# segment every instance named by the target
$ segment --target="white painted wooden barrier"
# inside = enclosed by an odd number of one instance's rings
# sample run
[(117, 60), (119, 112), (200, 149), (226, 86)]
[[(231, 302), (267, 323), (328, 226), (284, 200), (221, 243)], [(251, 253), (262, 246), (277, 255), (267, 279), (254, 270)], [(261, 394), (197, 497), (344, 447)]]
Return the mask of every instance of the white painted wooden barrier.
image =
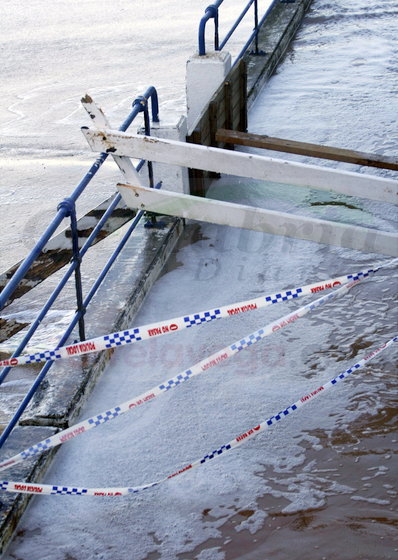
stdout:
[(146, 188), (134, 168), (127, 165), (127, 156), (246, 177), (328, 190), (383, 201), (397, 203), (397, 181), (328, 169), (260, 156), (208, 147), (108, 130), (106, 121), (98, 109), (94, 105), (87, 107), (97, 125), (104, 124), (104, 130), (82, 129), (90, 145), (94, 150), (111, 153), (130, 184), (119, 184), (118, 188), (127, 205), (131, 208), (253, 230), (391, 256), (398, 257), (398, 236), (391, 233), (313, 218), (256, 208), (177, 193)]
[(392, 233), (380, 232), (376, 230), (323, 220), (246, 206), (166, 191), (122, 184), (117, 184), (118, 188), (127, 205), (132, 208), (208, 222), (264, 232), (284, 236), (307, 240), (396, 257), (398, 253), (398, 237)]
[[(118, 166), (124, 177), (128, 182), (137, 185), (145, 186), (143, 182), (129, 158), (125, 157), (112, 153), (114, 161)], [(98, 129), (105, 128), (110, 128), (109, 122), (103, 112), (87, 94), (81, 101), (83, 106)]]
[(109, 130), (97, 131), (83, 126), (82, 130), (93, 151), (107, 152), (113, 155), (139, 158), (193, 168), (250, 178), (330, 191), (394, 204), (398, 204), (398, 181), (310, 165), (257, 155), (209, 147)]

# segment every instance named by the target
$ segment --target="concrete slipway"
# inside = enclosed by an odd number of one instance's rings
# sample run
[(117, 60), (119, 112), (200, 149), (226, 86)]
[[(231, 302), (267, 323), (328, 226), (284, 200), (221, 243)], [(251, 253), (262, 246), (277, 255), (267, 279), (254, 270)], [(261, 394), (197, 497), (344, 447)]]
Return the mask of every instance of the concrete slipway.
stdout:
[[(397, 458), (394, 352), (379, 358), (365, 371), (300, 413), (227, 456), (134, 498), (37, 497), (33, 499), (4, 558), (215, 558), (353, 558), (393, 557), (398, 547), (396, 486)], [(139, 409), (64, 445), (46, 475), (45, 482), (99, 487), (137, 485), (156, 480), (215, 449), (336, 375), (396, 333), (396, 270), (384, 271), (341, 299)], [(347, 4), (342, 0), (331, 6), (316, 2), (285, 61), (249, 113), (249, 131), (324, 143), (346, 147), (391, 154), (397, 141), (396, 127), (388, 109), (394, 101), (398, 83), (390, 62), (396, 57), (391, 14), (379, 5), (364, 10), (359, 2)], [(131, 325), (140, 325), (359, 270), (374, 262), (377, 256), (208, 225), (188, 224), (166, 265)], [(81, 419), (103, 411), (167, 379), (206, 356), (295, 308), (292, 303), (216, 322), (174, 335), (124, 348), (115, 353), (82, 412)], [(306, 212), (394, 232), (398, 220), (395, 206), (337, 197), (275, 185), (261, 185), (225, 177), (213, 185), (209, 196), (298, 212)]]

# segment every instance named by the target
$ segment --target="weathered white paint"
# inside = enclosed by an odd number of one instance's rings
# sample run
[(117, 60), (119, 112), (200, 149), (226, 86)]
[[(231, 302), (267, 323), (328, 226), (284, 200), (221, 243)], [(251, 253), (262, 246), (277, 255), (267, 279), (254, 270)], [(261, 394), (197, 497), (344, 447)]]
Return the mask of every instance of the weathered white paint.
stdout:
[[(83, 106), (97, 128), (110, 128), (109, 122), (100, 108), (95, 103), (87, 94), (81, 101)], [(129, 158), (111, 153), (113, 158), (126, 180), (135, 184), (144, 186), (143, 182)]]
[[(171, 191), (189, 194), (190, 190), (189, 183), (188, 171), (186, 167), (181, 167), (153, 162), (154, 178), (155, 184), (161, 180), (164, 188)], [(169, 121), (165, 122), (161, 120), (159, 123), (151, 123), (151, 135), (158, 138), (162, 138), (174, 140), (181, 142), (185, 142), (187, 134), (187, 117), (180, 115), (174, 123)], [(144, 129), (140, 129), (138, 134), (144, 134)]]
[[(113, 155), (120, 155), (139, 158), (193, 168), (262, 180), (313, 188), (397, 204), (398, 200), (398, 181), (310, 165), (257, 155), (167, 140), (108, 130), (100, 131), (83, 128), (82, 131), (93, 150), (101, 152), (111, 151)], [(127, 181), (138, 186), (138, 182)]]
[(398, 256), (398, 239), (397, 235), (380, 231), (312, 218), (299, 216), (220, 201), (163, 191), (122, 184), (117, 184), (118, 188), (127, 205), (131, 208), (156, 212), (161, 214), (175, 216), (258, 231), (278, 235), (307, 240), (390, 256)]
[(228, 52), (220, 51), (215, 51), (202, 56), (196, 54), (190, 57), (186, 66), (186, 87), (187, 109), (188, 129), (190, 135), (194, 128), (199, 117), (211, 98), (225, 78), (231, 69), (231, 56)]

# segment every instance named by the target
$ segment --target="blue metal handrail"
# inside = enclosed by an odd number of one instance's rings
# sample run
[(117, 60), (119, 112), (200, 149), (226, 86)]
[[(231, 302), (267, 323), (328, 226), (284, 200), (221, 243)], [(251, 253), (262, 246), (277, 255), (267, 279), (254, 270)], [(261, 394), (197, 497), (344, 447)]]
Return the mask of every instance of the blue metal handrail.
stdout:
[[(38, 257), (47, 243), (69, 211), (69, 205), (58, 207), (58, 214), (50, 224), (31, 252), (18, 269), (0, 295), (0, 310), (3, 308), (10, 297), (17, 287), (20, 281), (24, 278), (32, 264)], [(148, 99), (151, 99), (153, 122), (159, 122), (158, 113), (158, 97), (155, 88), (151, 86), (144, 95), (135, 100), (133, 104), (133, 110), (118, 130), (125, 132), (134, 119), (140, 112), (145, 111)], [(69, 198), (70, 202), (75, 202), (79, 197), (107, 158), (109, 154), (105, 153), (101, 153)]]
[[(19, 356), (24, 349), (71, 276), (75, 271), (75, 280), (77, 299), (77, 310), (73, 319), (58, 343), (58, 347), (64, 345), (78, 322), (80, 340), (84, 339), (84, 315), (88, 306), (111, 267), (145, 212), (140, 211), (136, 216), (125, 235), (103, 269), (87, 296), (83, 301), (80, 273), (80, 264), (83, 257), (122, 198), (119, 192), (98, 223), (81, 249), (78, 249), (78, 237), (75, 207), (75, 202), (106, 159), (109, 154), (102, 152), (70, 197), (59, 204), (57, 215), (48, 227), (43, 235), (0, 295), (0, 310), (4, 306), (61, 222), (64, 217), (71, 216), (72, 239), (74, 258), (69, 268), (31, 326), (28, 332), (13, 354), (12, 358)], [(148, 112), (148, 100), (151, 99), (152, 117), (153, 122), (159, 122), (158, 111), (158, 99), (156, 89), (150, 86), (143, 96), (138, 97), (133, 104), (133, 110), (121, 126), (119, 131), (126, 131), (134, 119), (140, 112), (144, 112), (145, 134), (150, 136), (150, 124)], [(8, 425), (0, 437), (0, 448), (2, 447), (54, 362), (50, 361), (45, 364)], [(6, 366), (0, 374), (0, 385), (4, 382), (11, 368)], [(153, 176), (152, 165), (148, 161), (149, 177), (150, 185), (153, 186)], [(140, 170), (146, 161), (141, 160), (136, 169)], [(161, 187), (159, 182), (156, 188)]]
[(218, 7), (222, 4), (224, 0), (218, 0), (213, 4), (206, 8), (205, 13), (200, 22), (199, 29), (199, 55), (205, 55), (205, 29), (207, 21), (211, 19), (215, 19), (215, 50), (219, 50), (218, 22)]
[(206, 8), (205, 13), (200, 22), (199, 29), (199, 55), (202, 56), (206, 55), (205, 42), (205, 30), (207, 21), (214, 18), (215, 26), (215, 30), (214, 51), (220, 51), (224, 47), (244, 17), (252, 5), (254, 4), (254, 30), (248, 41), (235, 61), (233, 67), (246, 51), (251, 42), (255, 39), (255, 51), (251, 54), (262, 54), (258, 49), (258, 34), (266, 18), (269, 14), (274, 5), (278, 2), (282, 2), (285, 0), (273, 0), (260, 22), (258, 22), (258, 0), (250, 0), (228, 33), (223, 41), (219, 45), (218, 20), (218, 9), (224, 0), (219, 0)]

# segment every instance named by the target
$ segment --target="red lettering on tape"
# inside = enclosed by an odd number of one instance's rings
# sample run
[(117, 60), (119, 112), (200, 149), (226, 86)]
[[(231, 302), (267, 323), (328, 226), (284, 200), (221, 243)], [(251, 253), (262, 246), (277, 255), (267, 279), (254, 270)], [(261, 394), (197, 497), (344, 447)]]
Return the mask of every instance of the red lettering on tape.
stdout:
[(34, 486), (28, 486), (27, 489), (27, 491), (36, 493), (40, 493), (42, 492), (42, 488)]
[(78, 350), (82, 353), (83, 353), (95, 350), (96, 348), (94, 343), (90, 342), (85, 342), (87, 343), (82, 343), (78, 345)]
[(321, 387), (317, 389), (308, 395), (302, 398), (301, 397), (301, 402), (305, 402), (312, 398), (321, 392), (324, 388), (322, 385)]
[(60, 436), (60, 440), (62, 443), (84, 432), (85, 432), (85, 427), (83, 426), (80, 427), (75, 429), (67, 433)]
[(311, 293), (315, 293), (321, 291), (325, 289), (323, 285), (319, 285), (321, 286), (317, 286), (313, 288), (311, 288)]
[(239, 308), (234, 308), (236, 309), (227, 310), (228, 315), (232, 316), (233, 315), (239, 314), (241, 312)]
[(191, 463), (190, 465), (167, 477), (169, 479), (183, 473), (192, 468), (192, 467)]
[(0, 467), (3, 468), (7, 466), (11, 465), (15, 463), (15, 460), (12, 460), (8, 461), (4, 463), (0, 464)]
[(157, 328), (150, 329), (149, 328), (148, 333), (150, 337), (160, 335), (162, 334), (162, 330), (160, 328), (156, 327)]
[(215, 358), (217, 359), (212, 360), (201, 367), (202, 370), (204, 371), (215, 365), (228, 358), (228, 354), (226, 353), (225, 353)]
[(35, 486), (30, 486), (18, 484), (15, 484), (14, 486), (15, 490), (24, 491), (26, 492), (41, 493), (43, 489), (39, 487)]
[(244, 306), (240, 308), (241, 312), (245, 312), (251, 310), (257, 309), (257, 304), (251, 304)]

